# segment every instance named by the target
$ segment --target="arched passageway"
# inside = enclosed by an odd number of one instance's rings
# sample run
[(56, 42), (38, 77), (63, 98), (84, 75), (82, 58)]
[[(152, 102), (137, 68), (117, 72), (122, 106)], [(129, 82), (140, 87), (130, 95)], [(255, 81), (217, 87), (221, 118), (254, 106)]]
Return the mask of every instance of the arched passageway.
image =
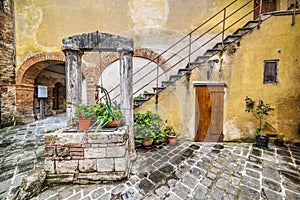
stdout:
[(63, 53), (53, 52), (49, 52), (47, 53), (41, 53), (31, 57), (22, 64), (17, 71), (16, 76), (16, 108), (18, 112), (22, 115), (22, 120), (25, 124), (39, 118), (39, 112), (40, 108), (37, 96), (37, 85), (43, 85), (48, 87), (48, 98), (45, 99), (45, 104), (44, 108), (46, 117), (52, 115), (65, 111), (65, 107), (63, 103), (65, 100), (65, 80), (64, 65), (65, 59)]

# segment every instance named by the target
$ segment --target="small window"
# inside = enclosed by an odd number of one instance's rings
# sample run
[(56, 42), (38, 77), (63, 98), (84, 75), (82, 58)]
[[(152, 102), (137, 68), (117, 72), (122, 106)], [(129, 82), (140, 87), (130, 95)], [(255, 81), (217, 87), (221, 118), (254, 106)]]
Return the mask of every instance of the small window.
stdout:
[(264, 61), (264, 78), (263, 83), (266, 84), (271, 84), (278, 83), (278, 61)]

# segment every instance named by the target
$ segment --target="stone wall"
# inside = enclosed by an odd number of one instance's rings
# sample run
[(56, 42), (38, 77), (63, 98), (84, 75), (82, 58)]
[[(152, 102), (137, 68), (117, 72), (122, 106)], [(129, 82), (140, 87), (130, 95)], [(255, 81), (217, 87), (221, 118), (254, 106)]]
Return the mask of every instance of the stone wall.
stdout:
[(2, 121), (1, 124), (5, 126), (11, 123), (15, 107), (15, 86), (14, 88), (15, 80), (15, 76), (14, 53), (14, 34), (13, 11), (13, 0), (5, 0), (3, 3), (3, 7), (0, 11), (0, 75), (1, 73), (0, 80), (0, 89), (1, 111), (1, 117)]
[(46, 183), (48, 185), (67, 183), (76, 183), (81, 184), (96, 183), (100, 183), (104, 181), (111, 181), (124, 179), (129, 175), (130, 163), (130, 157), (128, 151), (128, 134), (125, 128), (120, 128), (113, 132), (87, 132), (65, 131), (60, 131), (53, 133), (45, 134), (45, 170), (47, 174)]

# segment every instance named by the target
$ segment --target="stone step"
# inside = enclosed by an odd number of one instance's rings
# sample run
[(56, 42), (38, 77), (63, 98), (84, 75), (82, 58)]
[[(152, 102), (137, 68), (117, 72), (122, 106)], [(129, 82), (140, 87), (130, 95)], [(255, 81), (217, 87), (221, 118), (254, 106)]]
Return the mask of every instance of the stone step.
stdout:
[(227, 42), (234, 42), (239, 39), (240, 39), (242, 35), (230, 35), (226, 37), (224, 41)]
[(173, 82), (175, 81), (161, 81), (162, 88), (163, 87), (167, 87), (175, 83)]
[(172, 75), (169, 77), (169, 81), (173, 81), (174, 82), (182, 77), (182, 75)]

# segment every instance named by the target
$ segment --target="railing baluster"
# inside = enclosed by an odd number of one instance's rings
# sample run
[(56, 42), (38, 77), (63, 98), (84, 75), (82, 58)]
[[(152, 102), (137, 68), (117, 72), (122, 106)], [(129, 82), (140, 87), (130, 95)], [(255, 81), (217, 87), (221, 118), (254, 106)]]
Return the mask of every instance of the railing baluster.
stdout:
[(223, 20), (222, 33), (222, 51), (224, 48), (224, 31), (225, 27), (226, 13), (226, 7), (224, 10)]
[(260, 27), (261, 21), (262, 7), (262, 1), (264, 0), (260, 0), (259, 11), (259, 20), (257, 28), (259, 29)]
[(190, 69), (191, 57), (191, 47), (192, 33), (190, 33), (189, 36), (189, 52), (188, 56), (189, 54), (188, 61), (188, 67), (187, 65), (188, 69), (188, 73), (190, 74), (191, 68)]
[(295, 0), (294, 3), (293, 11), (292, 20), (292, 24), (290, 25), (294, 26), (295, 22), (296, 9), (297, 5), (297, 0)]

